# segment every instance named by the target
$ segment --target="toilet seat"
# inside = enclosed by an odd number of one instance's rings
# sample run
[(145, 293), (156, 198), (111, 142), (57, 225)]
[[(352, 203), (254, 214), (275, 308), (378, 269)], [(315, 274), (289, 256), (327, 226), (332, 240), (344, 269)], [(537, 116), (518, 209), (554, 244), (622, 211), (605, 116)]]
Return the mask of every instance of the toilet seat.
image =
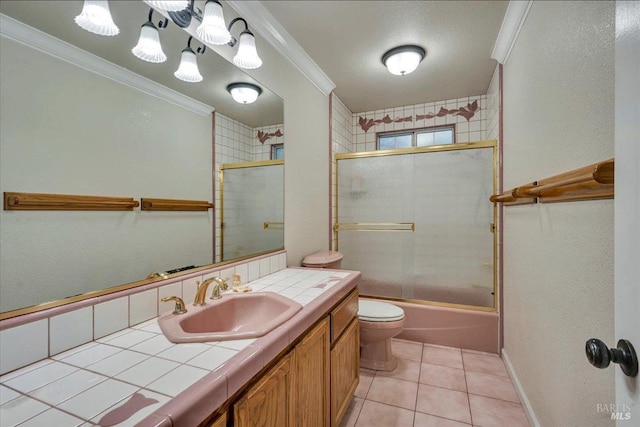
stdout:
[(392, 304), (368, 300), (361, 300), (359, 302), (358, 316), (360, 320), (371, 322), (390, 322), (404, 319), (404, 311), (399, 307)]

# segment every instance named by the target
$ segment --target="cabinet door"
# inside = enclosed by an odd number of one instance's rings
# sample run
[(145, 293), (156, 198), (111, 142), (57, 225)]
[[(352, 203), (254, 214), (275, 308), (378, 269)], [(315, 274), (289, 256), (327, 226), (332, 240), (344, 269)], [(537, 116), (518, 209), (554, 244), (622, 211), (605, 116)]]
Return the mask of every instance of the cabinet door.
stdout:
[(289, 353), (261, 378), (262, 379), (247, 391), (234, 406), (234, 427), (241, 427), (294, 427), (293, 416), (293, 403), (291, 390), (292, 384), (292, 359)]
[(305, 338), (295, 347), (294, 357), (295, 373), (295, 418), (297, 426), (314, 427), (330, 427), (330, 409), (329, 404), (330, 394), (330, 362), (329, 319), (328, 317), (307, 334)]
[(331, 412), (332, 426), (338, 426), (344, 415), (352, 398), (359, 381), (359, 326), (358, 319), (354, 318), (343, 334), (335, 343), (331, 353)]
[(227, 425), (227, 414), (225, 413), (216, 418), (208, 427), (226, 427)]

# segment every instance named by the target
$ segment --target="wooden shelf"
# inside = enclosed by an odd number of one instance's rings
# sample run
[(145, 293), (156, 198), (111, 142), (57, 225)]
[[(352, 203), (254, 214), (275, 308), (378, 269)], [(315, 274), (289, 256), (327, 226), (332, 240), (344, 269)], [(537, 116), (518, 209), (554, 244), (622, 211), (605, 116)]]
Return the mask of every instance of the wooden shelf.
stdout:
[(613, 158), (605, 161), (597, 163), (557, 175), (517, 187), (497, 195), (490, 196), (490, 201), (494, 203), (501, 203), (508, 205), (529, 204), (538, 202), (545, 203), (585, 200), (608, 199), (614, 198), (614, 178), (615, 162)]
[(141, 210), (150, 211), (206, 211), (214, 207), (215, 205), (206, 201), (186, 200), (168, 199), (141, 198)]
[(32, 193), (4, 192), (4, 210), (73, 210), (96, 211), (130, 211), (139, 206), (139, 202), (131, 198), (92, 196)]

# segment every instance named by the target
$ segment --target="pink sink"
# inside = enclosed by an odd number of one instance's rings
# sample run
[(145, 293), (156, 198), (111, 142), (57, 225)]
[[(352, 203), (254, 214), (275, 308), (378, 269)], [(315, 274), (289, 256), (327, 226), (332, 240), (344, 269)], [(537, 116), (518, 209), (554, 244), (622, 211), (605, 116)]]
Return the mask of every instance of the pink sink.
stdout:
[(208, 299), (206, 306), (198, 306), (188, 305), (186, 314), (179, 315), (169, 314), (161, 316), (158, 320), (159, 325), (166, 338), (174, 343), (219, 341), (245, 339), (263, 336), (292, 317), (302, 308), (300, 304), (278, 294), (270, 292), (253, 292), (249, 293), (224, 295), (221, 299), (215, 300)]

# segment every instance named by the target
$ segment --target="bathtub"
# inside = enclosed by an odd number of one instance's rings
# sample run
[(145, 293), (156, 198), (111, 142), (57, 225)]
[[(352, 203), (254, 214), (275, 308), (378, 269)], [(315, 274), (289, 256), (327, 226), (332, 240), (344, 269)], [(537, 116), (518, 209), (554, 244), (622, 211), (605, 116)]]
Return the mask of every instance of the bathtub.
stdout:
[(426, 343), (499, 354), (499, 317), (497, 312), (493, 312), (440, 306), (381, 299), (382, 298), (362, 298), (388, 302), (402, 308), (405, 313), (405, 326), (403, 331), (397, 338)]

